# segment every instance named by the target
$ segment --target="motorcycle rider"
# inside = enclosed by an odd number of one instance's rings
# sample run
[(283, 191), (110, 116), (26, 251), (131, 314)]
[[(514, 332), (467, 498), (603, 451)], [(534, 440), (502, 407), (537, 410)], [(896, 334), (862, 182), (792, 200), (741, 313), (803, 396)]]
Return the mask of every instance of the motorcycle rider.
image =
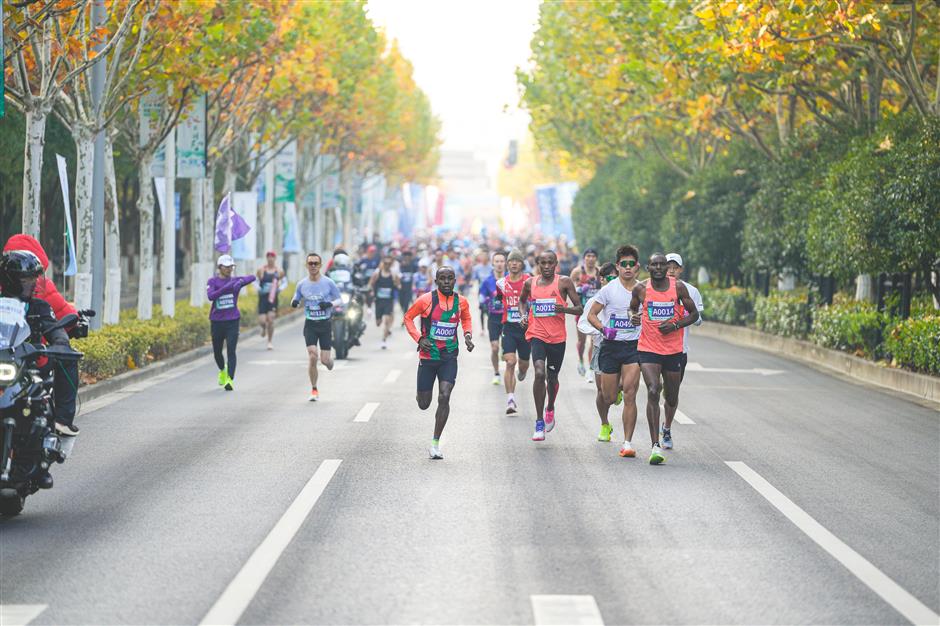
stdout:
[[(50, 304), (43, 300), (35, 297), (36, 284), (43, 273), (41, 262), (33, 253), (23, 250), (4, 252), (0, 260), (0, 296), (17, 299), (25, 303), (27, 319), (33, 334), (43, 337), (49, 345), (66, 348), (70, 347), (69, 339), (65, 330), (60, 328), (48, 331), (43, 330), (56, 324), (56, 317)], [(36, 361), (44, 378), (54, 369), (56, 373), (56, 379), (61, 377), (71, 384), (71, 394), (62, 394), (54, 392), (55, 428), (60, 435), (73, 436), (78, 435), (78, 429), (71, 424), (75, 411), (75, 401), (78, 383), (78, 372), (77, 361), (69, 364), (47, 360), (44, 364)], [(52, 478), (47, 471), (39, 479), (40, 488), (48, 489), (52, 487)]]

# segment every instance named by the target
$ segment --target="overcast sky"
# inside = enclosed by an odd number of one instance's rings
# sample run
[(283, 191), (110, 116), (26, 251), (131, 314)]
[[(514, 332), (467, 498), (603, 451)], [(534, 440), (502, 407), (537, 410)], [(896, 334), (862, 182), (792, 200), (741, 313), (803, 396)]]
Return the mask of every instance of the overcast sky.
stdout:
[(443, 122), (444, 149), (474, 150), (494, 168), (504, 155), (509, 139), (521, 138), (528, 122), (527, 116), (518, 109), (518, 92), (514, 69), (527, 64), (530, 41), (538, 20), (539, 0), (368, 0), (368, 13), (377, 26), (384, 28), (388, 36), (398, 40), (403, 54), (413, 62), (416, 82), (429, 95), (434, 112)]

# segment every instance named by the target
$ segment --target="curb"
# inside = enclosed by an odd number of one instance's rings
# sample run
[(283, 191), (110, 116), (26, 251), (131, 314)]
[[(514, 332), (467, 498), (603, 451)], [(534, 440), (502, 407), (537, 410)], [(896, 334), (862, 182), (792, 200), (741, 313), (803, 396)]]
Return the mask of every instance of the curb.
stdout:
[[(86, 385), (79, 388), (78, 397), (81, 402), (87, 402), (136, 383), (147, 380), (165, 372), (177, 366), (189, 363), (212, 354), (212, 345), (204, 345), (152, 363), (142, 368), (124, 372), (91, 385)], [(297, 312), (290, 312), (275, 319), (275, 327), (279, 327), (296, 320)], [(260, 330), (257, 325), (253, 325), (249, 330), (241, 331), (239, 338), (249, 338), (260, 334)]]
[(889, 389), (921, 400), (940, 405), (940, 378), (889, 367), (843, 352), (822, 347), (807, 341), (770, 334), (754, 329), (713, 322), (694, 328), (693, 334), (720, 340), (734, 344), (767, 352), (803, 363), (828, 373), (836, 373), (858, 382), (866, 383)]

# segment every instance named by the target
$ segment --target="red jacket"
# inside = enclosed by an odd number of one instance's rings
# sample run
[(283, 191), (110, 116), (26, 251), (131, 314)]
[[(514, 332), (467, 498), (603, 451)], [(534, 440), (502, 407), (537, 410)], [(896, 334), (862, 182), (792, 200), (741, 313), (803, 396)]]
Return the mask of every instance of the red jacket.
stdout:
[[(57, 319), (61, 319), (63, 316), (76, 313), (75, 307), (67, 301), (58, 291), (52, 280), (42, 275), (37, 281), (34, 297), (46, 301), (52, 308)], [(44, 270), (48, 269), (49, 263), (47, 255), (39, 242), (32, 235), (18, 234), (10, 237), (3, 248), (3, 252), (15, 250), (24, 250), (33, 253), (40, 261)]]

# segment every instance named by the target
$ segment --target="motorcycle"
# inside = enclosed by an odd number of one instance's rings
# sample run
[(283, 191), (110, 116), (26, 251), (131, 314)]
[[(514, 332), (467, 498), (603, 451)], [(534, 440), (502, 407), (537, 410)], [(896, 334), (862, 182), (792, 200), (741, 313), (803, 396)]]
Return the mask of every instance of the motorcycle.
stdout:
[(2, 423), (2, 454), (0, 458), (0, 515), (11, 516), (19, 514), (23, 508), (27, 497), (42, 488), (51, 487), (42, 483), (51, 464), (64, 462), (73, 449), (75, 438), (57, 434), (55, 430), (53, 391), (55, 367), (44, 376), (36, 363), (42, 356), (54, 361), (79, 361), (84, 355), (69, 348), (42, 345), (40, 335), (62, 328), (87, 326), (86, 316), (90, 311), (69, 315), (35, 333), (28, 322), (24, 303), (16, 299), (0, 297), (0, 419)]
[(364, 303), (365, 297), (363, 288), (350, 287), (341, 291), (341, 304), (333, 308), (332, 322), (333, 344), (337, 359), (348, 359), (348, 352), (351, 347), (360, 345), (359, 339), (365, 331), (366, 325), (363, 319)]

